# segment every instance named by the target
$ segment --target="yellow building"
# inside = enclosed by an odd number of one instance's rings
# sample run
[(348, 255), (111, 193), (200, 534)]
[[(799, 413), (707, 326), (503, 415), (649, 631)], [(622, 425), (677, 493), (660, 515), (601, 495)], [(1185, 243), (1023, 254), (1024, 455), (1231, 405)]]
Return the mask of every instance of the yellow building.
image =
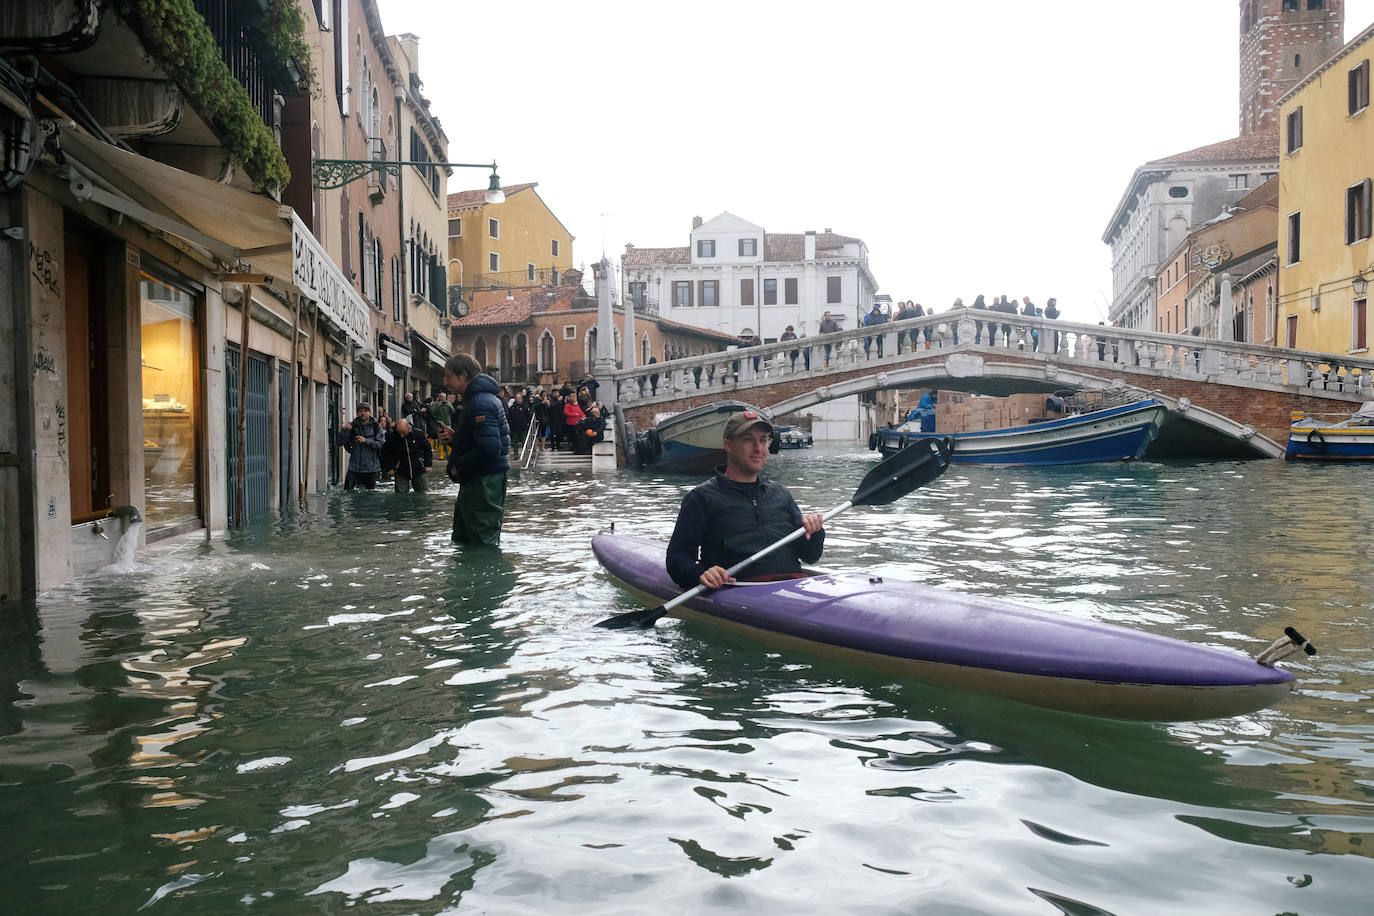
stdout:
[(1369, 111), (1371, 58), (1374, 54), (1374, 26), (1370, 26), (1279, 100), (1281, 132), (1279, 222), (1280, 292), (1278, 344), (1339, 354), (1365, 353), (1371, 333), (1365, 281), (1374, 277), (1374, 249), (1371, 245), (1372, 204), (1371, 179), (1374, 175), (1374, 112)]
[(448, 276), (450, 284), (465, 287), (463, 297), (470, 303), (468, 288), (511, 287), (557, 284), (559, 276), (573, 264), (572, 245), (574, 238), (536, 192), (537, 182), (503, 187), (505, 202), (497, 204), (485, 203), (485, 189), (448, 194)]

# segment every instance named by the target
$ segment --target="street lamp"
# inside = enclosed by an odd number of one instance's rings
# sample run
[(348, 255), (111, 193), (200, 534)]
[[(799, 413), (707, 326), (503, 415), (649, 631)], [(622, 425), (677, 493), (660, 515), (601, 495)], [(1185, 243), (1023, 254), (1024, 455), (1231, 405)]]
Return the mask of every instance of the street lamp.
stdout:
[(1355, 295), (1362, 296), (1366, 293), (1368, 286), (1368, 281), (1363, 275), (1363, 270), (1356, 274), (1352, 281), (1352, 288)]
[(339, 188), (373, 171), (384, 173), (396, 177), (400, 177), (402, 167), (408, 165), (423, 168), (490, 168), (491, 172), (488, 188), (485, 195), (485, 203), (498, 205), (506, 200), (500, 185), (496, 162), (485, 164), (419, 161), (317, 159), (312, 163), (312, 183), (314, 188), (322, 190)]

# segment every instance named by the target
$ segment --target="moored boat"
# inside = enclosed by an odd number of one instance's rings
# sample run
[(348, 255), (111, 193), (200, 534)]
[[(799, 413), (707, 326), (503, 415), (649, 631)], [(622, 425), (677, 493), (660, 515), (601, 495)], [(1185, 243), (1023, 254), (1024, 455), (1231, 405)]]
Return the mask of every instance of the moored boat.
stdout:
[[(1156, 436), (1168, 410), (1156, 399), (1147, 399), (1032, 424), (999, 429), (949, 434), (954, 443), (951, 462), (957, 464), (1015, 465), (1056, 465), (1139, 459)], [(870, 437), (870, 448), (878, 450), (885, 456), (892, 454), (916, 439), (941, 433), (921, 432), (919, 421), (910, 421), (899, 426), (880, 429)]]
[[(658, 421), (653, 428), (641, 433), (626, 429), (622, 441), (626, 442), (626, 461), (633, 467), (645, 466), (682, 473), (709, 473), (718, 465), (724, 463), (723, 436), (725, 424), (734, 413), (750, 409), (771, 422), (771, 414), (757, 407), (737, 400), (723, 400), (671, 415)], [(777, 439), (775, 435), (773, 451), (777, 452)]]
[(1374, 461), (1374, 400), (1363, 404), (1356, 413), (1341, 421), (1325, 420), (1304, 415), (1294, 415), (1285, 455), (1288, 460), (1345, 461)]
[[(1105, 623), (1069, 618), (1000, 600), (950, 592), (914, 583), (855, 572), (821, 573), (781, 582), (741, 583), (696, 596), (673, 610), (674, 615), (707, 622), (783, 647), (857, 662), (873, 669), (958, 688), (975, 690), (1069, 712), (1141, 720), (1178, 721), (1239, 715), (1271, 705), (1288, 693), (1296, 683), (1291, 673), (1230, 652)], [(665, 570), (665, 544), (653, 540), (609, 534), (593, 537), (593, 552), (609, 575), (651, 607), (680, 592)]]

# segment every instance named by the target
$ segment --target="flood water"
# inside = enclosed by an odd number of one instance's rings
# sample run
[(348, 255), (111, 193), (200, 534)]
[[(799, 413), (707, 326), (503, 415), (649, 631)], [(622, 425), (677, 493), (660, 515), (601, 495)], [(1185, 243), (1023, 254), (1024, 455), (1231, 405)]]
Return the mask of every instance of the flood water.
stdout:
[[(220, 541), (139, 556), (134, 573), (96, 577), (4, 613), (0, 634), (0, 873), (12, 912), (37, 913), (535, 913), (1369, 913), (1374, 877), (1374, 569), (1374, 468), (1290, 466), (1272, 462), (1108, 465), (1053, 469), (956, 469), (894, 506), (852, 510), (831, 522), (824, 566), (859, 568), (1158, 632), (1254, 655), (1292, 623), (1322, 652), (1296, 665), (1301, 687), (1273, 709), (1234, 719), (1160, 726), (1085, 718), (886, 677), (671, 620), (648, 632), (593, 629), (596, 620), (636, 606), (601, 575), (588, 546), (598, 528), (667, 537), (681, 493), (698, 481), (641, 474), (530, 475), (512, 484), (502, 552), (463, 553), (447, 543), (454, 494), (329, 493), (304, 516)], [(821, 446), (776, 457), (770, 466), (806, 509), (827, 509), (847, 499), (876, 456), (859, 448)]]

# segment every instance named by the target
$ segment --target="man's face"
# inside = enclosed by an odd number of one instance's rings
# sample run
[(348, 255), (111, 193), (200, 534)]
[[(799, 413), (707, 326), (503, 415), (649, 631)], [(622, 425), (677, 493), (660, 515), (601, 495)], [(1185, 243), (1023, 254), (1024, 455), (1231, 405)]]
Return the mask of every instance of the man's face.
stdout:
[(762, 469), (768, 457), (771, 440), (771, 434), (765, 426), (755, 425), (732, 438), (724, 439), (724, 446), (727, 457), (727, 463), (748, 475), (757, 475)]
[(468, 383), (468, 379), (466, 375), (456, 375), (446, 368), (444, 371), (444, 386), (456, 395), (461, 396), (464, 392)]
[(366, 422), (371, 418), (371, 413), (369, 408), (365, 407), (358, 407), (356, 416), (359, 421)]
[(402, 419), (397, 422), (395, 429), (398, 435), (403, 437), (408, 435), (411, 431), (411, 427), (407, 420)]
[(823, 313), (823, 318), (827, 320), (831, 319), (831, 314), (828, 310)]

